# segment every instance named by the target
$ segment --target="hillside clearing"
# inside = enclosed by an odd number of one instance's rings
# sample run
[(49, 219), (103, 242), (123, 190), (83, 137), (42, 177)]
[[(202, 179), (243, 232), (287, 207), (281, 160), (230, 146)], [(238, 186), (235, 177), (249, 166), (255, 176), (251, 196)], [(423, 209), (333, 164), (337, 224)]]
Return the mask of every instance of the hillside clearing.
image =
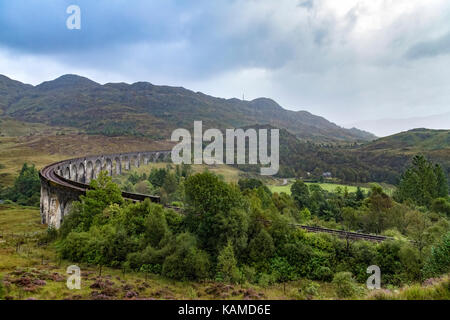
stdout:
[[(356, 192), (357, 188), (356, 186), (342, 184), (326, 183), (314, 183), (306, 182), (307, 185), (314, 185), (312, 184), (318, 185), (323, 189), (329, 192), (335, 192), (337, 188), (342, 188), (343, 191), (346, 187), (348, 191), (349, 192)], [(290, 189), (292, 185), (293, 184), (288, 184), (283, 186), (275, 185), (268, 185), (269, 189), (273, 192), (275, 192), (279, 193), (284, 192), (290, 195), (291, 193)], [(366, 187), (361, 187), (362, 191), (366, 193), (370, 190)]]

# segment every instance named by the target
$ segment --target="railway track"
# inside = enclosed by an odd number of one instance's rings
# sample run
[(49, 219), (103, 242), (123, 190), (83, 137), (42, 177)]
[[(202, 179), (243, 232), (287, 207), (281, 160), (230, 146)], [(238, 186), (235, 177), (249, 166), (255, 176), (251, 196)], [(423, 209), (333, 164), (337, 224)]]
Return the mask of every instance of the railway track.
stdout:
[(301, 225), (295, 225), (295, 226), (303, 229), (309, 232), (322, 233), (326, 233), (335, 235), (342, 238), (354, 240), (364, 240), (377, 242), (381, 242), (387, 240), (391, 240), (392, 238), (384, 236), (367, 234), (347, 231), (342, 230), (330, 229), (321, 227)]
[[(363, 240), (377, 242), (381, 242), (387, 240), (392, 240), (392, 238), (385, 236), (376, 235), (354, 232), (327, 228), (315, 226), (310, 226), (298, 224), (290, 224), (291, 227), (296, 228), (300, 228), (306, 230), (307, 232), (320, 233), (326, 233), (334, 235), (343, 238), (353, 240)], [(269, 226), (273, 222), (270, 220), (258, 220)]]
[[(40, 175), (52, 183), (62, 187), (78, 191), (80, 193), (85, 194), (90, 187), (89, 185), (64, 178), (56, 173), (58, 166), (67, 161), (61, 161), (47, 166), (40, 171)], [(309, 226), (297, 224), (291, 226), (303, 229), (309, 232), (320, 233), (328, 233), (343, 238), (353, 240), (362, 240), (380, 242), (393, 239), (385, 236), (375, 235), (339, 230), (313, 226)], [(159, 197), (134, 193), (122, 192), (122, 196), (126, 199), (136, 202), (137, 201), (142, 201), (148, 198), (152, 201), (159, 203), (160, 201)], [(182, 208), (166, 205), (165, 207), (176, 211), (183, 214), (183, 210)], [(269, 224), (272, 222), (265, 220), (262, 222)]]
[[(40, 171), (40, 175), (50, 182), (60, 186), (74, 190), (84, 194), (91, 188), (88, 184), (77, 182), (67, 179), (61, 176), (56, 173), (58, 166), (67, 161), (61, 161), (47, 166)], [(136, 193), (122, 192), (123, 198), (133, 201), (142, 201), (148, 198), (153, 202), (160, 203), (160, 197), (156, 196), (140, 194)]]

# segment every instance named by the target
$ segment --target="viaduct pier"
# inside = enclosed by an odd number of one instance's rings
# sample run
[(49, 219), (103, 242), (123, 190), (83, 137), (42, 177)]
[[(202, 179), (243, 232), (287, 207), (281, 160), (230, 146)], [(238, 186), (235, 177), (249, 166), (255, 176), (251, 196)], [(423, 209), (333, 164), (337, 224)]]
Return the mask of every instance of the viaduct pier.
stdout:
[[(101, 171), (106, 171), (110, 176), (122, 174), (122, 170), (130, 170), (132, 166), (138, 167), (142, 164), (147, 164), (150, 162), (167, 161), (170, 157), (172, 151), (162, 151), (134, 152), (128, 153), (119, 153), (106, 155), (90, 156), (66, 160), (48, 165), (39, 172), (41, 183), (40, 212), (42, 223), (57, 228), (59, 228), (64, 218), (69, 212), (72, 202), (78, 200), (81, 195), (85, 195), (91, 180), (96, 179)], [(142, 201), (148, 198), (154, 202), (160, 202), (159, 197), (127, 192), (122, 192), (122, 196), (133, 201)]]

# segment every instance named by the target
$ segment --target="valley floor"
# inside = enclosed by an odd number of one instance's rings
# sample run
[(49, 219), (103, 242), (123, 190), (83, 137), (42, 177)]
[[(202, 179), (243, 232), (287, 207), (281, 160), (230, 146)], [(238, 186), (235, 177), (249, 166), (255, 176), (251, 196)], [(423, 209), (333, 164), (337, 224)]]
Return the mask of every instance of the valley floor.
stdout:
[[(231, 285), (211, 281), (199, 282), (183, 282), (170, 280), (157, 275), (137, 273), (124, 273), (118, 269), (104, 268), (100, 271), (96, 266), (79, 265), (82, 271), (81, 290), (69, 290), (66, 285), (68, 275), (66, 271), (71, 262), (57, 259), (56, 248), (52, 245), (43, 245), (38, 242), (46, 232), (46, 227), (40, 224), (39, 209), (12, 205), (0, 205), (0, 279), (0, 298), (11, 299), (36, 299), (40, 300), (57, 299), (194, 299), (337, 299), (335, 288), (331, 283), (314, 282), (304, 279), (283, 284), (256, 286), (247, 284)], [(359, 293), (354, 299), (450, 299), (450, 280), (447, 276), (440, 279), (428, 280), (426, 284), (399, 289), (392, 288), (370, 292), (361, 283)]]

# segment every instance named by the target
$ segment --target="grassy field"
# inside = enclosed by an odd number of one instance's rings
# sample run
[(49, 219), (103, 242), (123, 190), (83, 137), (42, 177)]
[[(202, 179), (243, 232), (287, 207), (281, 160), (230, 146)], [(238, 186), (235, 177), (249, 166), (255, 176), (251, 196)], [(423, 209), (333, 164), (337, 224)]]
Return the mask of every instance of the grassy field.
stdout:
[[(322, 183), (306, 183), (307, 185), (316, 184), (320, 186), (323, 189), (329, 192), (335, 192), (338, 187), (342, 188), (343, 190), (346, 186), (349, 192), (356, 192), (357, 188), (356, 186), (346, 185), (342, 184)], [(293, 184), (288, 184), (283, 186), (277, 185), (268, 185), (269, 189), (273, 192), (277, 192), (279, 193), (284, 192), (288, 194), (292, 193), (291, 192), (290, 189), (292, 185)], [(369, 191), (369, 188), (363, 187), (360, 188), (366, 193)]]

